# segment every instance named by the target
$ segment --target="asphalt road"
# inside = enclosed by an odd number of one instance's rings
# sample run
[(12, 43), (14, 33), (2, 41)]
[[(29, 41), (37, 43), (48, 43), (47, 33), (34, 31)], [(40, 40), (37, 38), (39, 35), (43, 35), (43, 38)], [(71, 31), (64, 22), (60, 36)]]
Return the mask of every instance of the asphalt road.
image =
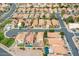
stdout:
[(5, 49), (0, 48), (0, 56), (13, 56), (4, 50)]
[(57, 15), (59, 22), (61, 26), (61, 29), (64, 33), (66, 37), (66, 39), (68, 43), (72, 53), (74, 56), (79, 56), (78, 50), (77, 49), (72, 39), (72, 36), (73, 38), (74, 34), (69, 32), (68, 31), (65, 26), (63, 20), (62, 22), (62, 18), (58, 10), (56, 14)]
[[(65, 27), (64, 22), (63, 22), (59, 12), (56, 13), (57, 17), (58, 17), (59, 21), (62, 28), (61, 29), (65, 33), (66, 39), (69, 45), (70, 49), (71, 49), (72, 53), (74, 56), (79, 56), (78, 51), (72, 39), (72, 37), (75, 35), (73, 33), (68, 32), (68, 30), (66, 29), (66, 27)], [(7, 36), (11, 37), (18, 34), (18, 33), (23, 32), (25, 31), (26, 32), (27, 30), (22, 29), (22, 30), (19, 30), (19, 29), (13, 29), (9, 31), (6, 33)], [(0, 22), (4, 21), (6, 18), (10, 17), (14, 11), (16, 7), (15, 4), (12, 4), (12, 6), (10, 10), (7, 14), (0, 19)], [(35, 32), (41, 32), (46, 30), (39, 30), (38, 28), (37, 30), (31, 30)], [(1, 48), (0, 50), (2, 50)], [(1, 51), (0, 51), (1, 52)], [(8, 54), (7, 55), (8, 55)]]
[(79, 36), (79, 33), (75, 33), (76, 36)]
[[(77, 12), (72, 12), (71, 10), (71, 15), (75, 15), (76, 13)], [(79, 32), (74, 33), (76, 32), (73, 33), (77, 36), (79, 36)]]
[[(12, 29), (8, 31), (7, 31), (5, 35), (9, 37), (11, 37), (15, 36), (20, 33), (22, 32), (26, 32), (30, 29)], [(32, 32), (40, 32), (49, 31), (49, 29), (31, 29)], [(59, 29), (53, 29), (57, 32), (59, 32), (61, 30)]]
[(10, 9), (8, 12), (6, 12), (2, 17), (1, 15), (0, 22), (1, 23), (6, 19), (11, 17), (16, 8), (16, 6), (13, 2)]

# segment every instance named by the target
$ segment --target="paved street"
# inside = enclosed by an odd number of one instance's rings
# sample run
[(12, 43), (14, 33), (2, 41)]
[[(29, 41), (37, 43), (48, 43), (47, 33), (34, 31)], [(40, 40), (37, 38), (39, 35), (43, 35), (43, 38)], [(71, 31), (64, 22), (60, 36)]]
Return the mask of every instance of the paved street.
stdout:
[[(75, 35), (73, 33), (69, 32), (65, 26), (64, 21), (63, 23), (62, 18), (58, 10), (56, 14), (57, 15), (59, 22), (61, 26), (61, 29), (53, 29), (57, 32), (61, 31), (60, 30), (64, 32), (65, 36), (70, 48), (73, 55), (75, 56), (79, 56), (78, 50), (77, 49), (72, 39), (72, 37)], [(18, 33), (22, 32), (26, 32), (30, 29), (12, 29), (8, 31), (8, 33), (7, 31), (5, 35), (9, 37), (12, 37), (17, 35)], [(14, 4), (13, 3), (9, 12), (8, 12), (0, 18), (0, 23), (1, 23), (6, 19), (11, 17), (16, 8), (16, 5)], [(0, 49), (0, 56), (11, 56), (11, 54), (10, 54), (1, 48)], [(49, 29), (31, 29), (31, 31), (36, 32), (40, 32), (49, 31)], [(79, 33), (74, 33), (78, 36), (79, 36)]]
[(78, 56), (78, 54), (79, 56), (78, 51), (72, 39), (72, 36), (73, 38), (74, 34), (69, 32), (68, 31), (65, 26), (63, 21), (62, 20), (62, 16), (61, 18), (60, 14), (58, 10), (56, 14), (57, 16), (61, 26), (61, 30), (65, 33), (66, 39), (72, 52), (72, 53), (74, 56)]
[(11, 54), (10, 54), (4, 50), (5, 49), (0, 48), (0, 56), (11, 56)]
[(16, 5), (13, 3), (9, 11), (5, 13), (5, 14), (1, 16), (0, 20), (0, 24), (1, 23), (6, 19), (11, 17), (16, 8)]
[[(65, 26), (63, 20), (62, 22), (62, 17), (61, 17), (59, 12), (56, 13), (56, 14), (59, 20), (61, 26), (61, 30), (65, 33), (66, 39), (68, 43), (73, 55), (76, 56), (78, 56), (78, 54), (79, 56), (78, 51), (72, 39), (72, 36), (73, 38), (74, 34), (69, 32), (68, 31)], [(25, 32), (29, 30), (27, 29), (11, 29), (13, 30), (8, 30), (10, 31), (6, 32), (6, 36), (11, 37), (12, 37), (16, 35), (21, 32)], [(33, 32), (44, 32), (46, 30), (48, 31), (48, 29), (36, 29), (32, 29)], [(59, 31), (59, 29), (57, 30), (56, 28), (55, 31)]]
[(77, 36), (79, 36), (79, 33), (73, 33)]
[[(12, 37), (16, 35), (21, 32), (26, 32), (30, 29), (12, 29), (8, 31), (8, 33), (7, 31), (5, 35), (9, 37)], [(40, 32), (49, 31), (49, 29), (31, 29), (32, 32)], [(59, 32), (61, 30), (59, 29), (53, 29), (57, 32)]]

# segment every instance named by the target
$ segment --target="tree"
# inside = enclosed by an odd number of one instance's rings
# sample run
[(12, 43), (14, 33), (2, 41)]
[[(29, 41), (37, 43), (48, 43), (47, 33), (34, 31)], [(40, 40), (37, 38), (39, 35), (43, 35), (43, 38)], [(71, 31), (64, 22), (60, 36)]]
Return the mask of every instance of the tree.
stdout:
[(33, 8), (35, 6), (31, 5), (30, 8)]
[(65, 6), (66, 10), (68, 7), (69, 6)]
[(64, 32), (60, 32), (60, 35), (64, 35)]
[(61, 3), (58, 3), (59, 7), (61, 7)]
[(60, 32), (61, 37), (63, 38), (64, 34), (64, 32)]
[(60, 8), (64, 8), (64, 5), (61, 5)]
[(62, 17), (65, 13), (65, 10), (62, 10), (61, 13)]
[(71, 7), (68, 3), (67, 6), (69, 9)]
[(74, 9), (75, 7), (77, 10), (78, 6), (79, 5), (74, 5)]
[(20, 49), (25, 50), (24, 44), (22, 43), (21, 43), (18, 45)]
[(47, 16), (43, 15), (43, 19), (46, 19), (46, 17)]
[(72, 16), (70, 16), (65, 20), (67, 24), (70, 23), (74, 23), (74, 21)]
[(44, 53), (43, 56), (47, 56), (48, 55)]
[(54, 8), (53, 4), (51, 8), (54, 9)]
[(44, 32), (44, 37), (47, 37), (47, 31)]
[(79, 22), (79, 17), (78, 18), (77, 16), (76, 21)]
[(25, 25), (25, 23), (23, 22), (21, 24), (23, 28)]
[(56, 14), (55, 16), (55, 12), (54, 12), (50, 14), (50, 20), (53, 19), (57, 19)]
[(49, 8), (46, 4), (45, 8)]
[(54, 29), (49, 29), (49, 32), (54, 32)]

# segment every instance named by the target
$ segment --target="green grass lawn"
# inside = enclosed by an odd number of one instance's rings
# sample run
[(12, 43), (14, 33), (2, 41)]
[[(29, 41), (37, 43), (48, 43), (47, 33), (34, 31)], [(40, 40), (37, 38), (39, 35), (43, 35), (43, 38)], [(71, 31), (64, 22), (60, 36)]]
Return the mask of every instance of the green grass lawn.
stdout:
[(3, 29), (7, 23), (8, 24), (9, 24), (13, 21), (11, 20), (4, 20), (4, 22), (0, 24), (0, 43), (4, 44), (5, 46), (9, 47), (16, 41), (12, 38), (7, 38), (4, 36), (4, 32)]
[(2, 31), (6, 24), (9, 24), (13, 21), (9, 19), (10, 20), (4, 20), (4, 22), (0, 24), (0, 31)]
[(2, 32), (0, 32), (0, 43), (4, 44), (5, 46), (9, 47), (16, 41), (12, 38), (5, 38), (4, 33)]
[(4, 44), (5, 46), (9, 47), (14, 43), (14, 39), (10, 38), (6, 38), (2, 40), (1, 41), (0, 43)]
[(4, 33), (2, 32), (0, 32), (0, 41), (4, 39)]

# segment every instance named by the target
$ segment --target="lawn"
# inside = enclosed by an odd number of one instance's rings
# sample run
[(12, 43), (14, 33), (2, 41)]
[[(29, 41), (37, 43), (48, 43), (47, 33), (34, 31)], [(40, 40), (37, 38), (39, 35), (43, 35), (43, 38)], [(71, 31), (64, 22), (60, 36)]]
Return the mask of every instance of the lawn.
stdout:
[(4, 33), (2, 32), (0, 32), (0, 41), (4, 39)]
[(2, 40), (1, 41), (0, 43), (4, 44), (5, 46), (9, 47), (14, 43), (14, 39), (10, 38), (6, 38)]
[(8, 24), (9, 24), (13, 21), (9, 19), (10, 20), (4, 20), (4, 22), (0, 24), (0, 30), (4, 30), (3, 29), (7, 23)]
[(0, 43), (1, 43), (6, 46), (9, 47), (16, 41), (12, 38), (5, 38), (4, 33), (2, 32), (0, 32)]
[(13, 44), (15, 40), (11, 38), (7, 38), (4, 36), (4, 32), (3, 29), (7, 23), (8, 24), (9, 24), (13, 21), (9, 19), (10, 20), (4, 20), (4, 22), (0, 24), (0, 43), (4, 44), (5, 46), (9, 47)]

